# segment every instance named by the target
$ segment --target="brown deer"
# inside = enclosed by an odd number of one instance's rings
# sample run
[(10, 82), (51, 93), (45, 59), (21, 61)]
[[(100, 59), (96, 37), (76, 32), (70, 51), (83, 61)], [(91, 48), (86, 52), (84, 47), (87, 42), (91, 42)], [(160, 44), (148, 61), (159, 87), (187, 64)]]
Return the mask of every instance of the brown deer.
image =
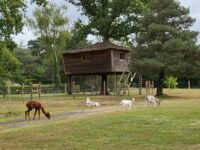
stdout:
[(40, 110), (42, 110), (42, 113), (49, 119), (50, 119), (50, 115), (48, 111), (47, 113), (44, 109), (44, 108), (40, 102), (36, 100), (30, 100), (32, 101), (28, 101), (26, 104), (26, 107), (29, 109), (25, 111), (25, 118), (27, 121), (27, 114), (30, 121), (30, 116), (29, 115), (31, 110), (34, 109), (35, 109), (35, 111), (34, 115), (33, 120), (35, 120), (35, 117), (38, 110), (38, 115), (40, 120)]

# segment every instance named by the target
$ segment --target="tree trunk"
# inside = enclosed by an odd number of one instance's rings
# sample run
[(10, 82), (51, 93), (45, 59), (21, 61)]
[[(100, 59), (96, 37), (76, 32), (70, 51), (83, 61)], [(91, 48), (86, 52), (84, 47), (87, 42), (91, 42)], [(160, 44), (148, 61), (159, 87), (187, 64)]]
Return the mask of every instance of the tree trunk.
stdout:
[(159, 73), (159, 77), (157, 85), (157, 96), (159, 96), (163, 95), (163, 89), (164, 75), (164, 71), (162, 71)]
[(54, 74), (55, 80), (54, 79), (55, 83), (55, 84), (59, 86), (61, 83), (61, 81), (59, 69), (59, 64), (58, 59), (56, 53), (54, 55), (54, 62), (55, 62), (54, 66), (54, 70), (55, 76)]
[(56, 43), (55, 38), (52, 45), (52, 48), (54, 56), (54, 70), (55, 76), (54, 75), (55, 78), (55, 82), (57, 86), (58, 84), (58, 87), (61, 83), (61, 79), (59, 69), (59, 63), (57, 53)]
[(109, 94), (107, 86), (107, 75), (102, 75), (101, 84), (101, 88), (100, 95), (109, 95)]

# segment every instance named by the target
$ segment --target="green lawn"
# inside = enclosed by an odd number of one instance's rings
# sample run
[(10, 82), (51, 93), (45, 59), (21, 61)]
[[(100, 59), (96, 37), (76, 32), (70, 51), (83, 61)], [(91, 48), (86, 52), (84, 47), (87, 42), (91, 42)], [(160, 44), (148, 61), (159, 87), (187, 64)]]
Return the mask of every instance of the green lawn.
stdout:
[[(107, 114), (102, 114), (91, 116), (87, 116), (77, 119), (59, 121), (37, 126), (33, 126), (9, 130), (0, 132), (0, 149), (13, 149), (17, 150), (30, 149), (44, 149), (83, 150), (123, 150), (191, 150), (200, 150), (200, 90), (193, 90), (189, 92), (186, 90), (174, 90), (170, 92), (170, 97), (164, 97), (163, 96), (160, 108), (148, 108), (144, 106), (135, 107), (130, 111), (123, 111), (123, 110)], [(69, 98), (67, 101), (73, 106), (73, 109), (84, 108), (75, 104), (80, 104), (84, 101), (84, 97), (80, 97), (79, 100), (75, 101)], [(64, 107), (54, 106), (48, 105), (54, 112), (63, 111)], [(112, 97), (112, 102), (107, 104), (116, 105), (122, 97)], [(109, 101), (109, 97), (96, 97), (107, 105), (106, 100)], [(138, 101), (142, 100), (144, 96), (136, 96)], [(63, 97), (58, 101), (63, 101)], [(55, 101), (51, 100), (49, 103)], [(47, 103), (47, 100), (43, 101)]]

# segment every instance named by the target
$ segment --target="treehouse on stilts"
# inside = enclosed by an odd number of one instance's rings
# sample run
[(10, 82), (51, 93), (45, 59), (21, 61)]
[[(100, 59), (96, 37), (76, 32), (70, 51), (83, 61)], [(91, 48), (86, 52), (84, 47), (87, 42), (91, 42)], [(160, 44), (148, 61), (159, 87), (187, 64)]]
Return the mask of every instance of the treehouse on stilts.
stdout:
[[(117, 79), (117, 75), (121, 74), (121, 78), (124, 74), (131, 76), (129, 70), (128, 66), (130, 58), (130, 49), (120, 46), (114, 44), (108, 41), (103, 41), (102, 43), (98, 43), (91, 45), (88, 46), (84, 48), (76, 49), (63, 53), (63, 59), (65, 74), (68, 78), (68, 93), (72, 95), (72, 76), (77, 76), (77, 75), (81, 76), (96, 75), (101, 76), (101, 89), (100, 94), (103, 95), (109, 95), (107, 79), (108, 74), (109, 75), (116, 75), (116, 79)], [(121, 90), (121, 87), (119, 86), (121, 81), (120, 82), (119, 80), (115, 82), (116, 84), (115, 92), (118, 96)]]

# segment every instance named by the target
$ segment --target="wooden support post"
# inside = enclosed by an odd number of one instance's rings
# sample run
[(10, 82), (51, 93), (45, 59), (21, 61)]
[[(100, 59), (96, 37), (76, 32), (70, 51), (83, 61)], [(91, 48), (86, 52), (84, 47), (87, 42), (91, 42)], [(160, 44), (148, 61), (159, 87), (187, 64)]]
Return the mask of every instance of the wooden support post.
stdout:
[(128, 93), (128, 97), (129, 95), (129, 85), (127, 83)]
[(124, 97), (125, 93), (124, 86), (126, 85), (122, 84), (122, 93)]
[(97, 94), (97, 76), (95, 76), (95, 84), (96, 96)]
[(72, 95), (72, 76), (70, 74), (68, 77), (68, 94), (71, 95)]
[(152, 91), (152, 95), (154, 95), (154, 81), (152, 79), (152, 85), (151, 83)]
[(92, 85), (93, 83), (91, 78), (91, 82), (89, 83), (91, 83), (90, 88), (90, 92), (92, 96), (93, 94), (93, 89)]
[(73, 99), (75, 99), (75, 81), (72, 81), (72, 91)]
[(149, 80), (148, 83), (148, 93), (151, 94), (151, 80)]
[(31, 101), (33, 98), (33, 92), (32, 94), (33, 91), (32, 82), (30, 82), (30, 91)]
[(115, 87), (114, 92), (115, 90), (115, 96), (117, 96), (117, 74), (115, 74)]
[(83, 96), (85, 93), (85, 89), (84, 85), (85, 81), (84, 80), (84, 76), (82, 76), (82, 86)]
[(108, 95), (109, 95), (108, 89), (107, 76), (108, 75), (102, 75), (101, 78), (101, 90), (100, 95), (105, 95), (103, 94)]

